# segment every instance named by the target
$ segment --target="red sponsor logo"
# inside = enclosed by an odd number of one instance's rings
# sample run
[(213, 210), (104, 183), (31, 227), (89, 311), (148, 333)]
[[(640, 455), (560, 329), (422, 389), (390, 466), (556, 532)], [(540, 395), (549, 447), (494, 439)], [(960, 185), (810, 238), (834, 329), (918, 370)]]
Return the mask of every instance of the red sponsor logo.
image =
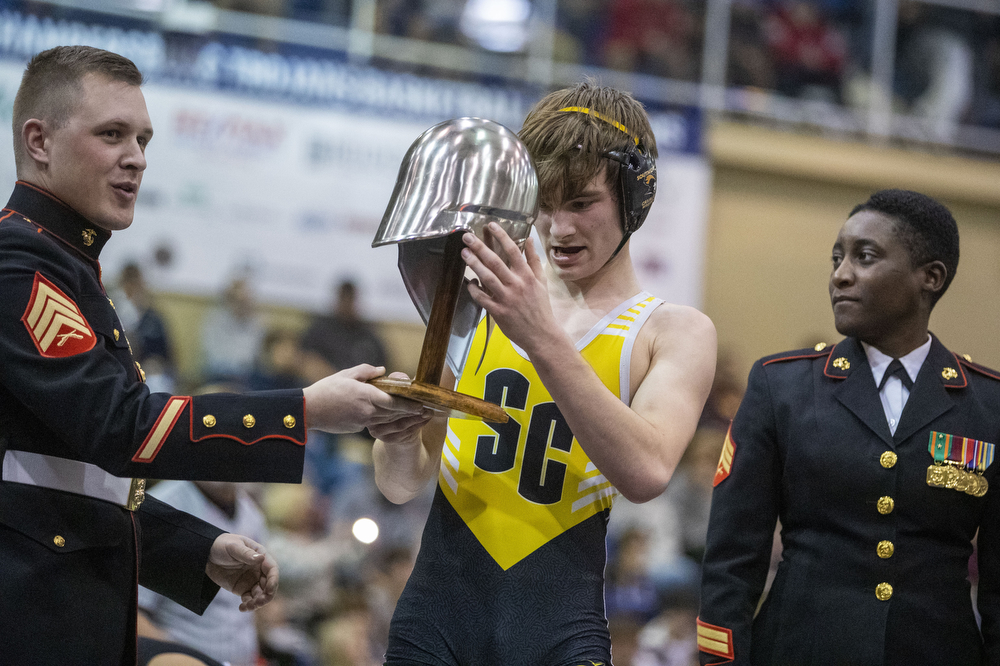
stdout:
[(68, 357), (88, 351), (96, 345), (96, 336), (75, 302), (45, 277), (36, 272), (31, 296), (22, 319), (36, 347), (42, 356), (50, 358)]

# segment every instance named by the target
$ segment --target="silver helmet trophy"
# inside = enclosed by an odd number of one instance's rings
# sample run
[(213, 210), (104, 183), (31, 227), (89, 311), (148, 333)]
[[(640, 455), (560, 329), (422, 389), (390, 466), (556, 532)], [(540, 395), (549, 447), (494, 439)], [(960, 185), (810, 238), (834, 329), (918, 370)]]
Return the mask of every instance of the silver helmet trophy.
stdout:
[[(485, 241), (506, 260), (502, 250), (484, 231), (489, 222), (497, 222), (519, 247), (523, 247), (538, 213), (538, 179), (528, 151), (514, 132), (491, 120), (463, 117), (439, 123), (424, 132), (411, 146), (404, 157), (391, 198), (373, 242), (373, 247), (397, 243), (399, 253), (398, 266), (407, 290), (426, 325), (429, 321), (433, 304), (441, 284), (448, 240), (457, 232), (472, 232)], [(450, 337), (447, 346), (447, 362), (456, 375), (460, 375), (480, 317), (480, 308), (472, 299), (466, 287), (468, 278), (463, 277), (451, 323)]]

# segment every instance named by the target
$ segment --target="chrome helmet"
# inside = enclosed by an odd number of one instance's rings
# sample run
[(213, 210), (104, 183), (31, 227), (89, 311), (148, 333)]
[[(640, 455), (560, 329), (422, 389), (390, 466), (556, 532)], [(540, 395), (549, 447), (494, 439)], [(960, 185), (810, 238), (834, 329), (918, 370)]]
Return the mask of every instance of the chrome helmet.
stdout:
[[(538, 213), (538, 180), (529, 153), (515, 133), (494, 121), (465, 117), (439, 123), (424, 132), (411, 146), (403, 159), (392, 195), (373, 242), (372, 247), (398, 243), (398, 265), (405, 285), (424, 322), (428, 320), (442, 267), (445, 242), (455, 232), (471, 232), (487, 242), (503, 257), (502, 251), (483, 233), (488, 222), (497, 222), (519, 247), (523, 247)], [(460, 374), (480, 316), (480, 308), (463, 287), (453, 319), (447, 361), (456, 375)]]

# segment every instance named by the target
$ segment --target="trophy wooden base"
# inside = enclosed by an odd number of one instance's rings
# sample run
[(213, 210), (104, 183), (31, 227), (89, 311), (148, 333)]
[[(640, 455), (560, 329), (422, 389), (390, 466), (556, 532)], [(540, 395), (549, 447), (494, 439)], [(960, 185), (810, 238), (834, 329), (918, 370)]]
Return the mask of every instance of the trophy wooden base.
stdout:
[(447, 389), (437, 385), (420, 382), (414, 380), (380, 377), (368, 381), (384, 392), (419, 402), (436, 411), (443, 412), (452, 417), (460, 418), (479, 419), (489, 422), (505, 423), (510, 418), (503, 408), (493, 403)]

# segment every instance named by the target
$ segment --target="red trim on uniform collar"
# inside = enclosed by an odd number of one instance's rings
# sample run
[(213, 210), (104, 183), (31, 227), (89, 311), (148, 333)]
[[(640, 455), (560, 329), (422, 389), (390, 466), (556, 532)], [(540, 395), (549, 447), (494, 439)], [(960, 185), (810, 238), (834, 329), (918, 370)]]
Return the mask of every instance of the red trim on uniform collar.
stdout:
[(43, 229), (93, 262), (97, 262), (104, 246), (111, 237), (110, 232), (95, 225), (50, 192), (34, 184), (19, 180), (16, 185), (5, 209), (16, 213)]

